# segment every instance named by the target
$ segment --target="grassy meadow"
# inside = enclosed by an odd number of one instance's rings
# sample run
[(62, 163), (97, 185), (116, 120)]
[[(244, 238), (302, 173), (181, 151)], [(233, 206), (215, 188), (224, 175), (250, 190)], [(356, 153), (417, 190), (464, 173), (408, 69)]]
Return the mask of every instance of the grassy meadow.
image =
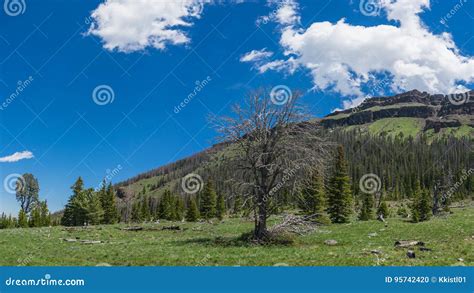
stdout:
[[(262, 246), (239, 241), (238, 237), (243, 233), (252, 230), (252, 220), (236, 218), (228, 218), (219, 223), (198, 223), (166, 222), (142, 224), (143, 231), (124, 231), (125, 224), (97, 226), (84, 228), (69, 228), (63, 227), (12, 229), (0, 230), (0, 265), (5, 266), (155, 266), (363, 266), (445, 266), (474, 265), (474, 206), (453, 209), (451, 215), (415, 224), (401, 218), (388, 218), (387, 225), (378, 221), (355, 221), (349, 224), (333, 224), (319, 227), (312, 233), (297, 237), (293, 245), (272, 245)], [(421, 251), (419, 247), (414, 247), (416, 258), (406, 257), (407, 248), (395, 248), (394, 243), (398, 240), (421, 240), (430, 251)], [(163, 226), (180, 225), (181, 231), (162, 230)], [(328, 245), (324, 242), (331, 239), (337, 241), (336, 245)], [(82, 240), (100, 241), (102, 243), (86, 244)], [(278, 222), (282, 218), (273, 217), (270, 224)]]

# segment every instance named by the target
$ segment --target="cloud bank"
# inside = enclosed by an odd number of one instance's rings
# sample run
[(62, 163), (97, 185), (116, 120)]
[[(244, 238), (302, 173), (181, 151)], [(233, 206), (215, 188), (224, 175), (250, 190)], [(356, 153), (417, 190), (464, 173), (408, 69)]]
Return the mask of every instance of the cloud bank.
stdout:
[[(285, 54), (290, 57), (286, 60), (279, 60), (277, 70), (283, 68), (285, 62), (310, 71), (315, 90), (331, 90), (345, 96), (356, 96), (358, 104), (362, 101), (361, 97), (365, 96), (363, 86), (374, 82), (383, 75), (390, 79), (385, 83), (393, 92), (416, 89), (433, 93), (451, 93), (467, 90), (463, 85), (474, 82), (474, 58), (461, 55), (449, 32), (437, 35), (430, 32), (421, 21), (419, 15), (430, 7), (430, 0), (380, 0), (378, 8), (385, 11), (388, 20), (396, 21), (397, 25), (385, 25), (369, 26), (353, 25), (342, 19), (335, 23), (326, 21), (313, 23), (306, 28), (299, 27), (299, 18), (287, 17), (282, 21), (277, 16), (276, 20), (279, 24), (281, 36), (279, 42)], [(276, 16), (281, 9), (285, 11), (284, 15), (297, 15), (298, 6), (292, 1), (287, 1), (285, 5), (277, 9)], [(266, 71), (261, 68), (276, 69), (271, 60), (266, 63), (259, 63), (257, 67), (261, 73)], [(347, 107), (354, 106), (353, 102), (346, 102)]]

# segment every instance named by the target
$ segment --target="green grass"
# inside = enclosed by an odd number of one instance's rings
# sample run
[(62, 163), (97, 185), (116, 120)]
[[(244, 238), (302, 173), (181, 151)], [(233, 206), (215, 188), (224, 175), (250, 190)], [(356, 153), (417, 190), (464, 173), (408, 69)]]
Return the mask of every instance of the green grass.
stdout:
[[(357, 222), (346, 224), (322, 226), (310, 234), (298, 237), (295, 244), (291, 246), (260, 246), (236, 241), (239, 235), (252, 229), (252, 221), (238, 218), (227, 219), (220, 223), (173, 223), (147, 224), (143, 226), (152, 229), (136, 232), (119, 230), (125, 225), (98, 226), (85, 229), (79, 228), (69, 230), (63, 227), (0, 230), (0, 265), (16, 266), (21, 264), (34, 266), (43, 265), (81, 265), (92, 266), (104, 264), (119, 266), (171, 265), (200, 266), (238, 266), (261, 265), (318, 266), (353, 265), (357, 266), (394, 265), (422, 266), (427, 265), (474, 265), (474, 207), (453, 209), (454, 213), (445, 218), (435, 218), (427, 222), (414, 224), (399, 218), (389, 218), (387, 227), (379, 221)], [(420, 251), (415, 247), (416, 259), (406, 258), (406, 249), (394, 248), (395, 240), (422, 240), (431, 251)], [(77, 238), (81, 240), (100, 240), (104, 242), (100, 244), (83, 244), (76, 242), (65, 242), (60, 238)], [(183, 227), (183, 231), (160, 230), (162, 226), (171, 224)], [(335, 246), (324, 245), (324, 240), (334, 239), (339, 243)], [(381, 251), (380, 258), (369, 252), (375, 249)], [(377, 233), (373, 238), (368, 236), (372, 233)], [(463, 258), (465, 262), (459, 262), (457, 258)], [(272, 222), (280, 220), (276, 217)]]
[(424, 119), (420, 118), (397, 117), (399, 118), (386, 118), (378, 120), (369, 125), (368, 128), (369, 132), (376, 135), (384, 133), (390, 136), (395, 136), (402, 132), (405, 137), (411, 136), (416, 137), (420, 132), (421, 134), (424, 124)]

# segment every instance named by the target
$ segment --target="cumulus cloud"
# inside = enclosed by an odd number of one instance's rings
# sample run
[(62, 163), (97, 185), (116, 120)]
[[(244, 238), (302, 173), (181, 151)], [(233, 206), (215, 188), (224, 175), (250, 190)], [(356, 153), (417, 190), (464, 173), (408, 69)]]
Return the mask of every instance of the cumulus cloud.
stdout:
[(182, 45), (191, 41), (183, 29), (194, 24), (189, 20), (200, 18), (204, 4), (211, 2), (208, 0), (189, 0), (167, 1), (143, 0), (108, 0), (101, 4), (92, 12), (91, 17), (93, 20), (87, 34), (96, 36), (102, 39), (104, 48), (124, 52), (131, 52), (145, 49), (147, 47), (153, 47), (160, 50), (165, 49), (167, 45)]
[(30, 159), (34, 157), (32, 152), (28, 151), (23, 151), (21, 152), (16, 152), (13, 154), (8, 156), (2, 157), (0, 157), (0, 162), (9, 162), (7, 163), (16, 162), (25, 159)]
[[(335, 23), (326, 21), (313, 23), (307, 28), (298, 27), (293, 23), (281, 27), (281, 35), (280, 44), (284, 50), (285, 54), (294, 56), (292, 62), (297, 66), (308, 69), (311, 73), (315, 90), (332, 90), (346, 96), (354, 96), (359, 99), (355, 101), (346, 101), (345, 106), (350, 107), (361, 101), (364, 95), (363, 86), (369, 84), (383, 74), (391, 79), (385, 84), (394, 92), (416, 89), (433, 93), (451, 93), (467, 89), (462, 85), (474, 82), (474, 59), (461, 54), (449, 33), (434, 34), (421, 22), (419, 14), (430, 7), (430, 0), (381, 0), (378, 5), (386, 11), (387, 19), (395, 21), (397, 25), (385, 25), (369, 26), (353, 25), (342, 19)], [(265, 64), (259, 64), (260, 69)]]

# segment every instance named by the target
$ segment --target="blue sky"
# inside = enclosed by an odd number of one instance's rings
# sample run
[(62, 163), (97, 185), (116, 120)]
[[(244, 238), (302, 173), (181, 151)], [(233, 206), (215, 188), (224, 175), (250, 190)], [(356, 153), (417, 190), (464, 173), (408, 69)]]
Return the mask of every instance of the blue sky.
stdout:
[[(222, 2), (192, 0), (170, 2), (161, 6), (148, 0), (115, 2), (70, 0), (66, 1), (19, 0), (20, 10), (4, 4), (0, 16), (0, 164), (0, 211), (16, 213), (18, 209), (14, 194), (8, 192), (8, 180), (11, 174), (33, 173), (40, 181), (40, 198), (47, 199), (52, 211), (62, 208), (70, 194), (70, 187), (78, 176), (82, 176), (88, 186), (96, 187), (103, 177), (115, 169), (112, 181), (117, 182), (192, 154), (212, 145), (215, 134), (206, 118), (212, 114), (229, 114), (231, 104), (240, 102), (247, 91), (254, 88), (284, 85), (293, 91), (299, 88), (304, 94), (303, 102), (309, 105), (314, 115), (321, 117), (336, 108), (349, 107), (361, 102), (367, 95), (390, 94), (417, 87), (422, 90), (447, 93), (471, 88), (474, 77), (473, 1), (383, 0), (371, 8), (358, 1), (346, 1)], [(103, 100), (93, 98), (94, 90), (110, 95)], [(370, 86), (388, 76), (389, 80), (375, 90)], [(184, 102), (191, 93), (193, 98)], [(185, 106), (175, 110), (183, 102)]]

